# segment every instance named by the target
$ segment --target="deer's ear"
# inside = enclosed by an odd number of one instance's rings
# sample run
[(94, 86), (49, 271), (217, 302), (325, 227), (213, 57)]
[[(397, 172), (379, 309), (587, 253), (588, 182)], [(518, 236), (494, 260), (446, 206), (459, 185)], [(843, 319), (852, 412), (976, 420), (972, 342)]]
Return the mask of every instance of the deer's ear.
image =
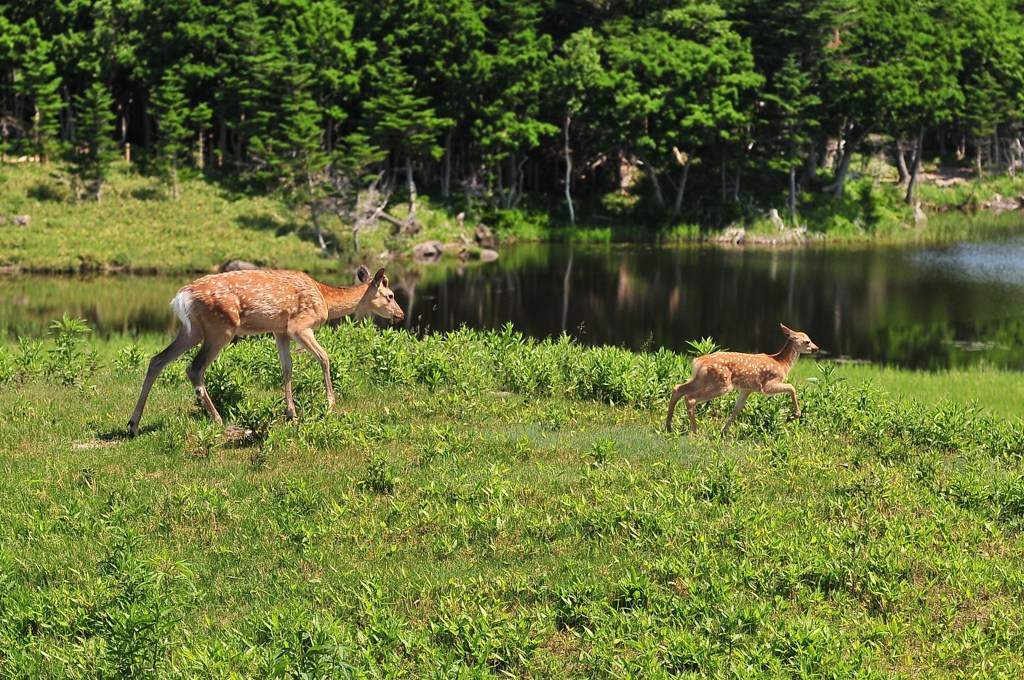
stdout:
[(375, 287), (380, 287), (382, 284), (384, 287), (388, 287), (388, 280), (385, 273), (385, 269), (381, 267), (377, 272), (374, 277), (372, 284)]
[(365, 283), (369, 279), (370, 275), (368, 268), (364, 265), (360, 265), (357, 271), (357, 278), (360, 283)]
[(787, 336), (789, 335), (793, 335), (794, 333), (795, 332), (788, 328), (784, 325), (780, 323), (780, 326), (782, 330)]

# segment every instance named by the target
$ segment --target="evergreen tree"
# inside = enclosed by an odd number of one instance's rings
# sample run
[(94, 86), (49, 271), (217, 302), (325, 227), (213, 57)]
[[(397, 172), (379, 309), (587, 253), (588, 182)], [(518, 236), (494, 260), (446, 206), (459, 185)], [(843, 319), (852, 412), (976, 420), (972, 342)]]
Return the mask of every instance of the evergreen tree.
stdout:
[(788, 181), (788, 196), (787, 205), (790, 222), (795, 222), (797, 210), (797, 171), (803, 164), (806, 150), (811, 143), (817, 124), (810, 112), (820, 105), (820, 98), (815, 94), (811, 85), (809, 72), (798, 67), (795, 54), (790, 54), (779, 70), (774, 74), (771, 89), (763, 93), (767, 111), (761, 116), (772, 136), (766, 145), (769, 156), (766, 161), (771, 168), (781, 170), (786, 173)]
[(486, 175), (484, 179), (496, 208), (511, 209), (516, 207), (522, 199), (525, 188), (525, 166), (533, 152), (546, 140), (555, 138), (560, 128), (545, 115), (550, 103), (550, 84), (554, 81), (553, 64), (554, 47), (551, 38), (539, 29), (537, 6), (501, 0), (495, 0), (486, 20), (493, 42), (487, 49), (482, 59), (483, 74), (478, 94), (479, 106), (471, 132), (476, 146), (475, 155), (482, 160)]
[(172, 197), (177, 201), (180, 197), (178, 172), (181, 159), (188, 149), (191, 133), (188, 126), (189, 118), (189, 103), (185, 95), (183, 78), (178, 70), (171, 70), (164, 76), (162, 87), (155, 91), (152, 97), (152, 108), (157, 121), (160, 157), (160, 166), (170, 180)]
[(572, 36), (562, 45), (561, 54), (556, 62), (555, 75), (558, 91), (557, 95), (563, 102), (564, 113), (562, 127), (564, 161), (565, 165), (564, 188), (570, 223), (575, 225), (575, 212), (572, 195), (574, 176), (574, 162), (572, 149), (573, 133), (573, 123), (579, 125), (581, 116), (592, 113), (588, 110), (606, 97), (605, 93), (611, 86), (601, 61), (600, 40), (591, 28), (584, 28)]
[(113, 99), (104, 84), (97, 79), (84, 92), (74, 98), (76, 139), (70, 153), (70, 159), (76, 191), (80, 199), (87, 196), (99, 202), (110, 167), (116, 158), (116, 145), (113, 138), (114, 130)]
[(39, 156), (42, 162), (48, 162), (50, 154), (59, 148), (60, 114), (64, 104), (60, 94), (61, 79), (57, 74), (52, 58), (52, 51), (50, 43), (41, 39), (25, 53), (24, 76), (21, 86), (22, 93), (32, 102), (34, 109), (30, 134), (34, 152)]
[(313, 68), (296, 64), (288, 74), (289, 91), (283, 103), (282, 110), (280, 149), (276, 156), (279, 161), (275, 164), (290, 204), (308, 208), (316, 239), (321, 249), (326, 250), (328, 246), (324, 237), (321, 223), (322, 203), (329, 192), (328, 171), (330, 157), (323, 147), (323, 132), (322, 111), (315, 104), (309, 90)]
[(415, 82), (405, 70), (391, 58), (385, 57), (373, 68), (375, 91), (366, 100), (367, 123), (382, 147), (388, 149), (400, 159), (404, 166), (410, 210), (406, 226), (412, 226), (416, 220), (417, 200), (417, 190), (414, 178), (414, 164), (419, 158), (439, 159), (445, 150), (441, 144), (445, 131), (451, 127), (453, 121), (438, 115), (431, 105), (429, 98), (419, 93)]

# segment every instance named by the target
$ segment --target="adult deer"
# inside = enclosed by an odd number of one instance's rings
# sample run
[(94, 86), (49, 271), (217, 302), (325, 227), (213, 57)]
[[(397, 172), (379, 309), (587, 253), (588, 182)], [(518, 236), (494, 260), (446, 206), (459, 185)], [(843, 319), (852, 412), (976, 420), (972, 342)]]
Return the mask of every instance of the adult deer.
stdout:
[(328, 354), (316, 341), (313, 330), (325, 321), (358, 312), (368, 312), (390, 320), (403, 320), (404, 314), (388, 285), (385, 269), (380, 269), (371, 281), (368, 268), (360, 266), (358, 272), (359, 284), (347, 287), (334, 287), (315, 280), (302, 272), (279, 270), (243, 270), (205, 276), (181, 288), (171, 304), (182, 325), (174, 341), (151, 360), (135, 409), (128, 424), (130, 436), (137, 436), (141, 417), (152, 385), (164, 368), (190, 349), (201, 343), (201, 348), (185, 371), (197, 396), (211, 418), (219, 424), (222, 420), (204, 386), (204, 377), (207, 369), (219, 353), (236, 335), (271, 333), (275, 336), (284, 378), (287, 415), (292, 420), (295, 416), (291, 382), (292, 362), (289, 345), (291, 338), (316, 357), (322, 367), (328, 405), (334, 407), (335, 399), (330, 376)]
[(694, 360), (691, 380), (674, 388), (669, 404), (665, 428), (671, 433), (674, 410), (679, 399), (684, 399), (693, 433), (697, 432), (695, 412), (696, 404), (724, 395), (736, 388), (739, 392), (737, 402), (722, 431), (723, 436), (741, 411), (749, 394), (753, 392), (762, 392), (768, 395), (785, 392), (792, 396), (793, 410), (789, 420), (801, 417), (795, 387), (784, 382), (800, 355), (817, 352), (818, 348), (805, 333), (794, 331), (780, 324), (787, 341), (781, 351), (774, 355), (731, 352), (717, 352), (699, 357)]

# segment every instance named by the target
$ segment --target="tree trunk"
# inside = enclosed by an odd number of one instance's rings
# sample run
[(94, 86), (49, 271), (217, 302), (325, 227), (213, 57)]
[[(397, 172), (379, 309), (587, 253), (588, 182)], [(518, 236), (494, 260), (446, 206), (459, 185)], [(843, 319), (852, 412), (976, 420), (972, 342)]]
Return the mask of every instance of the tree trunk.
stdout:
[(902, 134), (896, 139), (895, 146), (895, 156), (896, 166), (898, 173), (898, 185), (905, 185), (909, 180), (909, 173), (906, 162), (905, 153), (905, 139)]
[(441, 192), (442, 198), (447, 200), (450, 196), (451, 190), (452, 164), (452, 137), (453, 133), (450, 129), (445, 135), (445, 147), (441, 183)]
[(416, 218), (417, 204), (417, 192), (413, 174), (413, 166), (411, 158), (411, 154), (407, 154), (405, 159), (406, 165), (407, 188), (408, 190), (410, 211), (406, 221), (410, 226), (414, 223)]
[(572, 188), (571, 184), (572, 176), (572, 161), (570, 145), (570, 136), (571, 116), (567, 115), (564, 120), (564, 144), (565, 166), (565, 193), (571, 225), (575, 225), (575, 215), (572, 197)]
[(514, 209), (518, 206), (525, 191), (525, 184), (526, 174), (524, 169), (529, 159), (528, 156), (525, 156), (517, 162), (515, 166), (515, 179), (513, 191), (510, 197), (509, 209)]
[(990, 157), (990, 168), (992, 172), (999, 173), (1001, 169), (1001, 162), (1002, 164), (998, 130), (998, 125), (996, 125), (991, 137), (992, 143), (992, 151)]
[(805, 185), (812, 185), (816, 179), (818, 174), (819, 160), (816, 144), (812, 141), (805, 145), (806, 153), (802, 167), (800, 182)]
[(797, 195), (796, 188), (796, 166), (790, 163), (789, 174), (789, 214), (791, 227), (796, 225), (796, 199)]
[(504, 163), (499, 160), (496, 164), (495, 178), (496, 184), (495, 196), (490, 199), (491, 204), (496, 208), (501, 208), (504, 195), (504, 172), (503, 174)]
[(843, 195), (846, 179), (853, 156), (857, 148), (866, 136), (868, 130), (867, 128), (852, 135), (852, 128), (843, 147), (842, 154), (835, 180), (823, 189), (825, 193), (831, 193), (837, 198)]
[(725, 204), (727, 200), (727, 178), (726, 157), (724, 148), (723, 146), (720, 162), (719, 175), (720, 173), (720, 190), (722, 203)]
[(177, 202), (180, 200), (180, 196), (177, 165), (177, 152), (171, 153), (170, 165), (172, 188), (172, 194), (173, 200)]
[(685, 196), (685, 191), (688, 179), (688, 175), (692, 162), (692, 157), (688, 156), (683, 166), (679, 184), (673, 206), (672, 219), (678, 219), (681, 214)]
[(226, 157), (227, 145), (227, 137), (228, 135), (226, 122), (222, 111), (218, 111), (217, 116), (217, 160), (216, 167), (220, 169)]
[(912, 168), (909, 179), (905, 202), (908, 205), (912, 205), (914, 192), (919, 178), (923, 149), (924, 126), (921, 126), (918, 133), (915, 148)]
[(307, 186), (307, 190), (309, 193), (309, 206), (311, 217), (314, 227), (316, 237), (319, 245), (322, 251), (327, 251), (327, 245), (323, 236), (319, 217), (318, 206), (318, 201), (316, 200), (315, 183), (313, 176), (308, 171), (306, 176)]
[(641, 156), (640, 160), (645, 167), (653, 188), (656, 204), (661, 207), (665, 205), (665, 200), (660, 183), (660, 179), (653, 165), (645, 158)]
[(204, 170), (205, 166), (204, 132), (200, 129), (197, 136), (197, 153), (195, 158), (197, 167), (201, 172)]

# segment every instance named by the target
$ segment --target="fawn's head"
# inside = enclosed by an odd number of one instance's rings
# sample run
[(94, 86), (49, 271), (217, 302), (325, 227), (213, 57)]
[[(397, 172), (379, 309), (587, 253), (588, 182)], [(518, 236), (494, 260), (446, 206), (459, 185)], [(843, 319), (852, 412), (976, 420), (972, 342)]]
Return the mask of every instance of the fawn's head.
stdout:
[(816, 353), (820, 350), (813, 342), (808, 335), (802, 332), (792, 330), (780, 323), (780, 326), (787, 339), (795, 344), (799, 353), (804, 354)]
[[(388, 279), (385, 273), (385, 269), (381, 268), (377, 271), (369, 285), (360, 303), (361, 307), (383, 318), (395, 321), (401, 321), (405, 316), (403, 311), (397, 302), (394, 294), (388, 286)], [(365, 283), (369, 278), (369, 270), (364, 266), (360, 266), (357, 274), (360, 281)]]

